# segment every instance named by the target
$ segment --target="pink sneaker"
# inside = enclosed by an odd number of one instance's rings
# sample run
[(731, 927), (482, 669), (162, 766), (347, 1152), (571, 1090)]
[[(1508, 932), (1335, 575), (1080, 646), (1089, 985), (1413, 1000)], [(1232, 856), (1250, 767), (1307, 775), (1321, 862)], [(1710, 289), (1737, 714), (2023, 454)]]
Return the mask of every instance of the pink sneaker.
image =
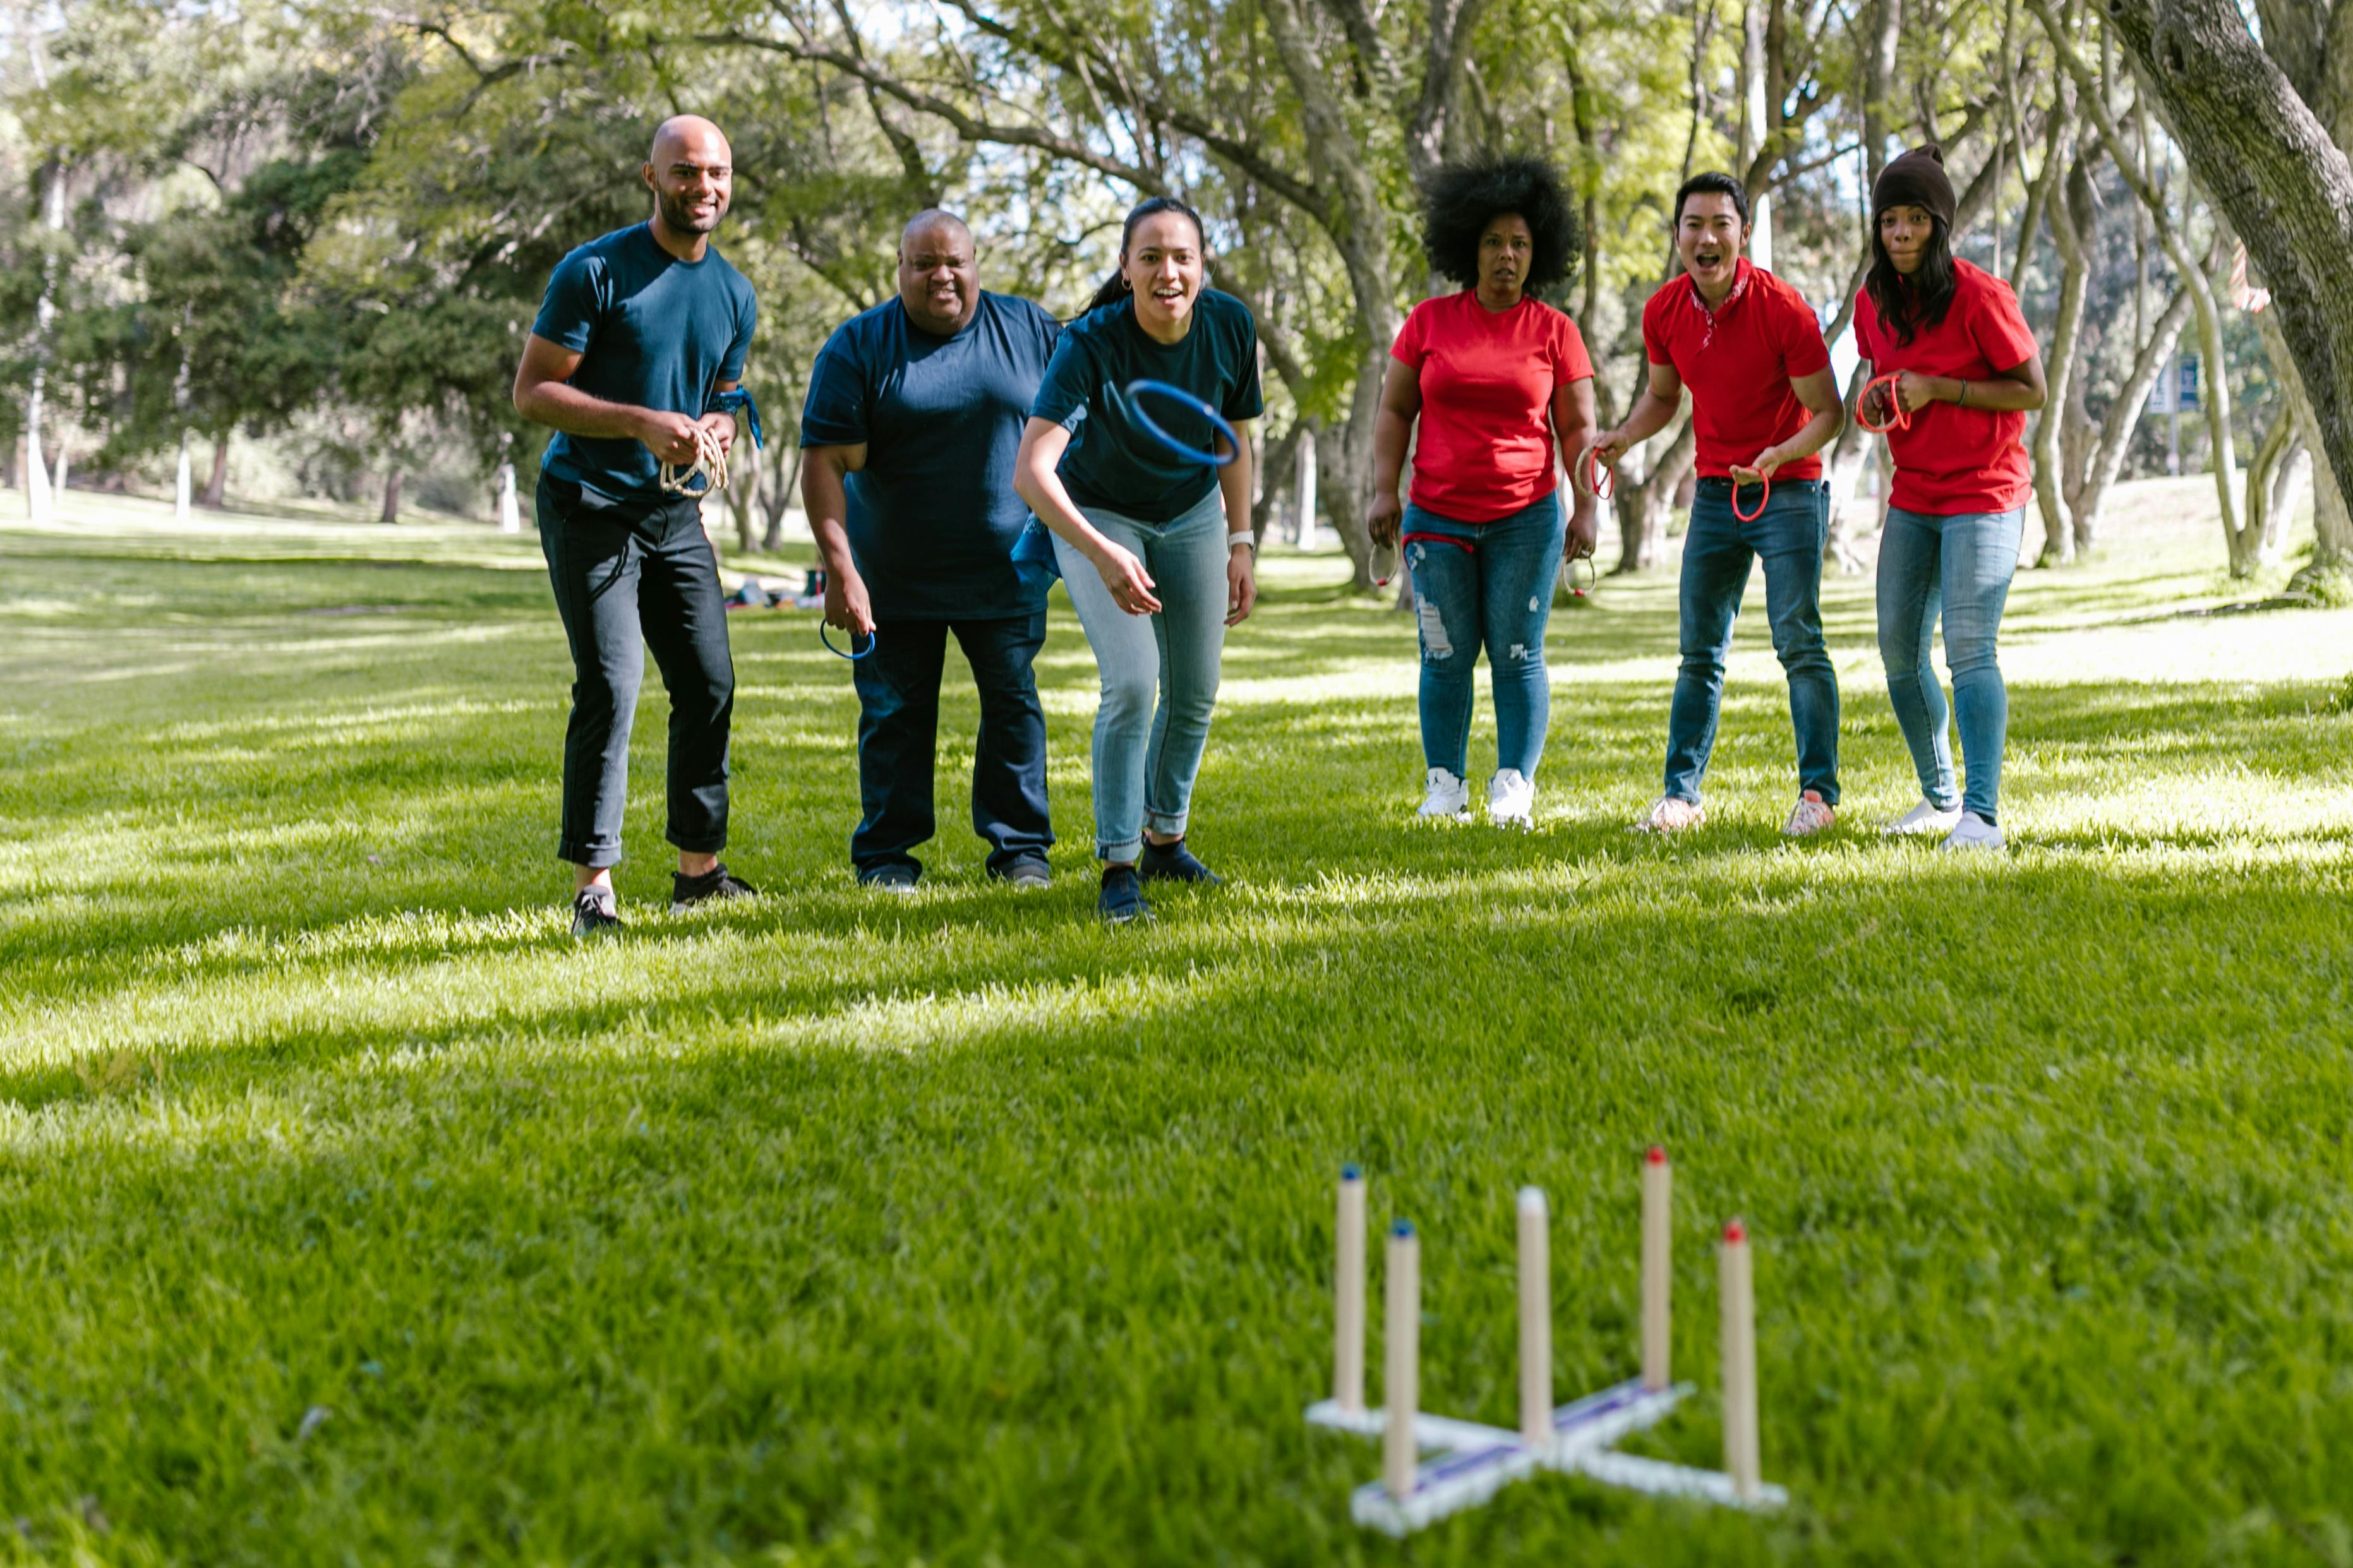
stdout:
[(1810, 837), (1832, 827), (1835, 820), (1834, 809), (1823, 801), (1818, 791), (1804, 791), (1782, 831), (1785, 836), (1792, 837)]
[(1699, 826), (1705, 822), (1705, 810), (1700, 804), (1663, 795), (1652, 806), (1643, 818), (1632, 826), (1637, 832), (1672, 833)]

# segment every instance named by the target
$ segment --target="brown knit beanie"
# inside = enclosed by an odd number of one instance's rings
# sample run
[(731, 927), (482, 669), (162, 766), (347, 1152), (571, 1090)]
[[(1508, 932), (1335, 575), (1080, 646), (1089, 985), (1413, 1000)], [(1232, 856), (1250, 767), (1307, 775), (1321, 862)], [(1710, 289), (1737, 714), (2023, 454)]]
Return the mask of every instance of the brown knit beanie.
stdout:
[(1896, 205), (1918, 205), (1942, 220), (1948, 232), (1955, 225), (1957, 205), (1955, 191), (1943, 165), (1943, 153), (1938, 144), (1926, 143), (1894, 159), (1884, 167), (1873, 189), (1873, 216)]

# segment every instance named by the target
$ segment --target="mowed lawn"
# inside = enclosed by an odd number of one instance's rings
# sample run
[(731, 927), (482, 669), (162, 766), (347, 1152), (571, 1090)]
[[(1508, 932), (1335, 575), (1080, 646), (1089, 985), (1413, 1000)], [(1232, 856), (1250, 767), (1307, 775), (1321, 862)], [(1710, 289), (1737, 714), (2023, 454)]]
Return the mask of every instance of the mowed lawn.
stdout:
[[(1085, 771), (1094, 666), (1061, 602), (1040, 671), (1052, 728), (1057, 885), (1018, 897), (985, 881), (963, 802), (975, 704), (953, 658), (936, 841), (921, 898), (893, 903), (851, 884), (855, 699), (806, 611), (739, 615), (733, 865), (769, 895), (749, 908), (668, 916), (659, 691), (640, 710), (621, 942), (574, 945), (552, 845), (568, 666), (533, 542), (479, 529), (237, 516), (174, 528), (165, 507), (74, 495), (56, 529), (0, 528), (0, 1559), (220, 1564), (396, 1563), (2353, 1563), (2353, 610), (2180, 615), (2235, 595), (2193, 480), (2130, 489), (2102, 561), (2021, 577), (2010, 616), (2010, 856), (1963, 859), (1871, 832), (1917, 798), (1874, 653), (1868, 578), (1832, 584), (1848, 826), (1806, 845), (1778, 837), (1795, 788), (1786, 703), (1752, 586), (1703, 832), (1661, 843), (1625, 830), (1655, 793), (1675, 648), (1672, 572), (1612, 582), (1553, 620), (1554, 716), (1535, 834), (1419, 826), (1411, 620), (1335, 589), (1335, 557), (1271, 559), (1269, 603), (1231, 641), (1193, 840), (1228, 886), (1163, 896), (1148, 930), (1096, 925)], [(1737, 1213), (1755, 1231), (1764, 1465), (1793, 1506), (1751, 1519), (1544, 1478), (1399, 1547), (1348, 1522), (1348, 1490), (1378, 1472), (1377, 1447), (1303, 1426), (1302, 1406), (1329, 1391), (1331, 1183), (1344, 1160), (1366, 1167), (1376, 1223), (1409, 1215), (1423, 1235), (1425, 1407), (1513, 1424), (1513, 1191), (1549, 1190), (1560, 1397), (1634, 1371), (1639, 1153), (1658, 1140), (1676, 1156), (1676, 1370), (1702, 1392), (1641, 1450), (1718, 1464), (1713, 1228)], [(1493, 765), (1484, 694), (1472, 770)]]

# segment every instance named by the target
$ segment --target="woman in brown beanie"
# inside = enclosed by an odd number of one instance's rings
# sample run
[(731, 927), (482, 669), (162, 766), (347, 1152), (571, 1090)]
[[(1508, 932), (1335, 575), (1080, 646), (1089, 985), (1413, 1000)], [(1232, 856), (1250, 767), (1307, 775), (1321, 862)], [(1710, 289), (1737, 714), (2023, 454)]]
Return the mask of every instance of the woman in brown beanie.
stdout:
[[(1879, 640), (1894, 713), (1914, 759), (1925, 798), (1884, 831), (1899, 836), (1943, 835), (1947, 850), (2002, 848), (1996, 808), (2009, 710), (1996, 649), (1999, 627), (2021, 543), (2031, 471), (2022, 443), (2026, 413), (2043, 406), (2046, 388), (2038, 349), (2008, 285), (1951, 253), (1957, 202), (1937, 146), (1928, 144), (1890, 162), (1873, 187), (1873, 264), (1854, 314), (1859, 348), (1871, 371), (1857, 413), (1867, 426), (1884, 426), (1894, 475), (1876, 577)], [(1930, 655), (1941, 615), (1966, 773), (1966, 792), (1957, 791), (1947, 707)]]

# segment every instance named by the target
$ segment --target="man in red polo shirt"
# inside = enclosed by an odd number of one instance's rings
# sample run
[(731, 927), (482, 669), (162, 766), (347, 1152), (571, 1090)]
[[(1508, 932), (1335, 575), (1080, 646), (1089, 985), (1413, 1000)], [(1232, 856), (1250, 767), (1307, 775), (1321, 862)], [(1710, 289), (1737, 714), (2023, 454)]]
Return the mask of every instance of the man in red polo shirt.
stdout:
[(1672, 707), (1664, 791), (1638, 827), (1675, 831), (1704, 821), (1700, 788), (1715, 738), (1731, 631), (1755, 560), (1763, 559), (1772, 643), (1788, 676), (1801, 795), (1783, 831), (1802, 837), (1831, 826), (1837, 798), (1838, 690), (1823, 637), (1819, 599), (1828, 525), (1827, 491), (1817, 454), (1841, 428), (1844, 413), (1817, 318), (1796, 289), (1744, 257), (1749, 217), (1746, 188), (1729, 175), (1706, 172), (1689, 179), (1676, 195), (1675, 244), (1685, 271), (1652, 296), (1642, 315), (1649, 382), (1622, 423), (1596, 443), (1600, 460), (1609, 464), (1672, 421), (1687, 384), (1693, 393), (1699, 481), (1684, 541), (1680, 593), (1681, 663)]

